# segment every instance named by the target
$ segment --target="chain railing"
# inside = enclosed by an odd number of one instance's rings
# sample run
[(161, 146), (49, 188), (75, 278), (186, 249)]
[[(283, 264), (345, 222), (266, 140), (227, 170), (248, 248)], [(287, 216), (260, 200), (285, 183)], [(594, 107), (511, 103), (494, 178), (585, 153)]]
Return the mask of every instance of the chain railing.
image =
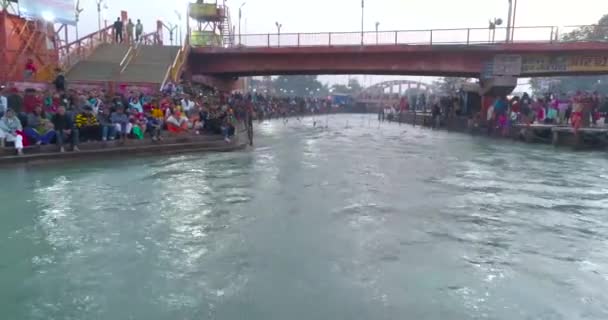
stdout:
[[(542, 26), (516, 27), (511, 29), (513, 37), (507, 40), (507, 28), (503, 27), (494, 29), (480, 28), (442, 29), (382, 31), (352, 32), (298, 33), (243, 34), (237, 37), (241, 43), (235, 43), (234, 47), (273, 47), (277, 48), (290, 47), (350, 46), (357, 45), (371, 46), (376, 45), (469, 45), (538, 42), (546, 43), (576, 41), (587, 41), (585, 37), (575, 38), (564, 36), (573, 31), (587, 28), (591, 34), (596, 31), (603, 31), (608, 34), (608, 26), (598, 25), (590, 25), (586, 26)], [(608, 41), (608, 37), (603, 39), (597, 38), (592, 41)]]

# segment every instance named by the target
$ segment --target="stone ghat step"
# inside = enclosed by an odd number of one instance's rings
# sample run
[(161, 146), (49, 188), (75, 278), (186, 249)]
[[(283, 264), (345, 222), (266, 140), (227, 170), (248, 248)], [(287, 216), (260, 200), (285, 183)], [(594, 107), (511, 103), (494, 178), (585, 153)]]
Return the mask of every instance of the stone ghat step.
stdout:
[[(142, 140), (128, 139), (124, 142), (119, 140), (109, 141), (97, 141), (83, 142), (79, 144), (79, 149), (84, 151), (87, 150), (99, 150), (115, 148), (133, 147), (155, 145), (163, 145), (183, 143), (194, 143), (217, 142), (225, 143), (222, 136), (216, 135), (202, 135), (198, 136), (187, 136), (163, 137), (163, 141), (154, 141), (147, 137)], [(58, 153), (58, 146), (54, 145), (34, 145), (24, 148), (24, 154), (29, 155), (45, 153)], [(12, 146), (8, 147), (0, 148), (0, 157), (5, 156), (14, 156), (16, 151)], [(68, 142), (65, 145), (67, 151), (68, 150), (72, 149)]]
[(48, 153), (26, 154), (22, 156), (10, 155), (12, 156), (0, 156), (0, 166), (4, 165), (27, 164), (45, 164), (86, 159), (94, 159), (98, 160), (107, 158), (132, 157), (146, 155), (170, 155), (199, 152), (227, 152), (234, 151), (246, 148), (248, 146), (238, 139), (234, 139), (229, 143), (222, 141), (200, 141), (180, 143), (172, 143), (158, 142), (145, 145), (115, 147), (100, 149), (81, 150), (80, 152), (68, 152), (62, 153), (56, 152)]

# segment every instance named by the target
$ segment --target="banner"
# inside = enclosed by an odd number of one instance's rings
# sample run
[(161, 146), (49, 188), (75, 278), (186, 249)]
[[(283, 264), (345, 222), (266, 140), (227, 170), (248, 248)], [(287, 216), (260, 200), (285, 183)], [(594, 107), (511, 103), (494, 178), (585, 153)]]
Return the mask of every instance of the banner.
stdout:
[(608, 55), (603, 55), (584, 55), (562, 56), (553, 57), (547, 56), (528, 56), (523, 58), (522, 67), (522, 74), (526, 74), (530, 75), (542, 73), (563, 72), (608, 72)]
[(522, 55), (497, 55), (494, 57), (493, 68), (493, 75), (506, 76), (516, 76), (520, 74), (522, 69)]
[(43, 19), (52, 22), (75, 25), (76, 24), (75, 17), (75, 0), (19, 0), (19, 12), (22, 17), (36, 19)]

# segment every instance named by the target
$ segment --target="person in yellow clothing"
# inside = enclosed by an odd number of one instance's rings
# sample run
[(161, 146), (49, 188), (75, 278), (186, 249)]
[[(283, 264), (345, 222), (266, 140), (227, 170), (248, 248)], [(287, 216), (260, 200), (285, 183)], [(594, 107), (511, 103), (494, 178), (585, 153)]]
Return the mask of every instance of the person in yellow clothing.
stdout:
[(80, 139), (84, 141), (91, 140), (100, 140), (102, 131), (100, 124), (96, 116), (93, 112), (93, 108), (90, 106), (86, 106), (82, 112), (76, 115), (75, 120), (75, 125), (79, 132)]
[(164, 117), (164, 113), (163, 112), (159, 107), (155, 106), (151, 111), (151, 116), (156, 119), (162, 121)]

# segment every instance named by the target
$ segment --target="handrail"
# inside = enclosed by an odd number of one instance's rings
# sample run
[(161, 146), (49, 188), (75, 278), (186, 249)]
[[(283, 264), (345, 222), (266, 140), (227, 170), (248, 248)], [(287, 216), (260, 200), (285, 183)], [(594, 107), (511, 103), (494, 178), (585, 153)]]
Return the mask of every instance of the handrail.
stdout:
[(135, 44), (135, 46), (131, 46), (128, 51), (120, 65), (121, 66), (120, 73), (121, 75), (125, 71), (135, 56), (136, 56), (139, 49), (139, 44)]
[(124, 66), (123, 65), (129, 57), (134, 47), (135, 46), (130, 46), (128, 50), (123, 58), (120, 63), (120, 66)]
[[(400, 30), (329, 32), (281, 33), (265, 33), (243, 34), (239, 35), (239, 42), (231, 47), (288, 47), (321, 46), (368, 45), (427, 45), (450, 44), (463, 44), (470, 45), (527, 42), (554, 42), (567, 41), (559, 36), (577, 30), (586, 28), (592, 30), (605, 27), (605, 25), (596, 25), (556, 26), (524, 26), (509, 28), (505, 27), (487, 28), (449, 28), (427, 29)], [(510, 30), (509, 38), (505, 40), (504, 36), (506, 32)], [(586, 41), (583, 39), (575, 39), (572, 41)]]
[(58, 49), (59, 57), (59, 66), (66, 72), (77, 63), (87, 57), (96, 49), (98, 45), (111, 42), (113, 38), (110, 32), (114, 30), (109, 26), (89, 34), (77, 40), (59, 47)]
[(164, 77), (161, 83), (160, 90), (161, 91), (162, 91), (170, 74), (171, 70), (171, 67), (168, 67)]
[[(141, 43), (148, 45), (152, 44), (153, 45), (157, 44), (161, 44), (159, 40), (158, 33), (157, 31), (153, 31), (153, 32), (148, 33), (141, 36)], [(150, 38), (152, 38), (151, 40), (150, 42)]]
[[(488, 32), (488, 27), (476, 27), (474, 28), (448, 28), (426, 29), (418, 29), (396, 30), (381, 30), (377, 33), (411, 32), (450, 31), (484, 30)], [(329, 32), (296, 32), (286, 33), (282, 32), (280, 33), (281, 36), (296, 35), (320, 35), (331, 34), (335, 35), (344, 34), (353, 34), (360, 35), (361, 31), (333, 31)], [(515, 29), (531, 29), (550, 28), (554, 28), (557, 26), (551, 26), (547, 25), (545, 26), (527, 26), (515, 27)], [(255, 33), (249, 34), (241, 34), (241, 36), (265, 36), (269, 35), (274, 36), (280, 35), (277, 33)], [(368, 30), (362, 32), (365, 34), (374, 34), (377, 32), (375, 30)], [(567, 28), (579, 27), (592, 26), (596, 25), (582, 25), (580, 26), (561, 26)], [(497, 27), (496, 30), (506, 30), (506, 27)]]
[(175, 82), (178, 80), (177, 77), (179, 73), (179, 69), (183, 67), (185, 60), (190, 49), (189, 41), (187, 37), (183, 45), (179, 50), (174, 59), (161, 83), (161, 91), (165, 85), (168, 79), (171, 78), (171, 80)]
[(78, 43), (82, 42), (82, 41), (90, 38), (94, 38), (94, 36), (98, 35), (111, 30), (113, 31), (113, 27), (112, 26), (108, 26), (97, 31), (89, 34), (78, 39), (74, 41), (59, 47), (60, 50), (64, 48), (69, 47)]

